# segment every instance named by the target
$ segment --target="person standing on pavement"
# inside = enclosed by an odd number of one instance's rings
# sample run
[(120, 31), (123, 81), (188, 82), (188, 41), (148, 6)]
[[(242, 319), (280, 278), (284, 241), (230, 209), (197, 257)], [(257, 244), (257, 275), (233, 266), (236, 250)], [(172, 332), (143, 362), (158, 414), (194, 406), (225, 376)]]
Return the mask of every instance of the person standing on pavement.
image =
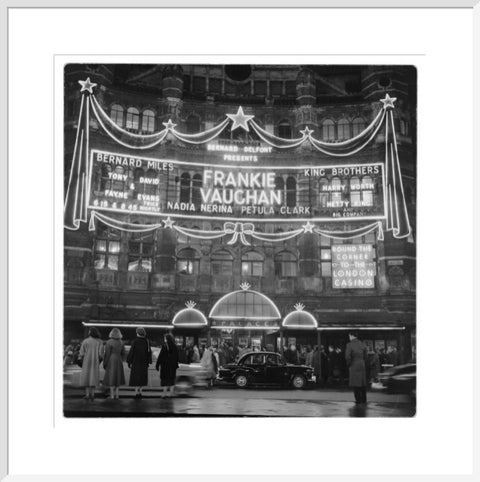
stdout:
[(287, 363), (298, 365), (299, 363), (299, 359), (297, 350), (295, 344), (290, 344), (289, 348), (285, 351), (284, 356)]
[(206, 377), (209, 387), (213, 386), (214, 381), (216, 377), (216, 360), (213, 353), (213, 349), (211, 347), (207, 347), (204, 352), (201, 360), (201, 364), (204, 368), (206, 372)]
[(370, 384), (375, 382), (378, 381), (378, 375), (380, 371), (380, 366), (379, 357), (376, 351), (372, 348), (369, 351), (368, 356), (369, 378), (369, 380)]
[(136, 339), (134, 339), (127, 357), (127, 363), (130, 370), (129, 386), (135, 387), (135, 398), (142, 398), (142, 387), (148, 385), (148, 368), (152, 361), (152, 354), (149, 341), (146, 336), (146, 330), (142, 327), (136, 327)]
[(165, 336), (165, 341), (162, 346), (156, 362), (156, 370), (160, 372), (160, 382), (162, 389), (162, 399), (166, 396), (172, 397), (174, 395), (174, 391), (176, 375), (176, 371), (179, 367), (178, 360), (178, 350), (173, 337), (170, 333)]
[(98, 386), (99, 382), (100, 364), (103, 354), (103, 344), (98, 331), (95, 327), (91, 327), (88, 332), (88, 336), (82, 343), (79, 350), (77, 362), (81, 359), (81, 365), (82, 369), (80, 377), (80, 386), (85, 387), (85, 399), (93, 400), (96, 386)]
[(367, 350), (364, 344), (359, 340), (356, 332), (351, 332), (349, 335), (350, 342), (346, 345), (345, 356), (346, 363), (349, 369), (349, 386), (353, 388), (356, 404), (364, 404), (367, 402), (366, 393), (367, 380), (366, 373)]
[(109, 339), (105, 345), (105, 355), (103, 363), (105, 371), (103, 382), (103, 385), (110, 388), (110, 399), (119, 399), (119, 387), (125, 384), (125, 380), (123, 364), (125, 353), (124, 343), (122, 341), (122, 334), (118, 328), (113, 328), (109, 334)]

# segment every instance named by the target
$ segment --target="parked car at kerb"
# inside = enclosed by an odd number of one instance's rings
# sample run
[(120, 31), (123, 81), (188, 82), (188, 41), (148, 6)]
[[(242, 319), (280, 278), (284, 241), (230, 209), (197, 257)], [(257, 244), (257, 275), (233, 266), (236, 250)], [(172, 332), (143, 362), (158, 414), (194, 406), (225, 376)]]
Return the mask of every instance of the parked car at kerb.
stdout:
[(413, 398), (416, 398), (416, 363), (409, 363), (407, 364), (395, 366), (378, 375), (379, 383), (390, 393), (404, 393), (409, 395)]
[(301, 389), (306, 388), (308, 384), (315, 381), (313, 374), (313, 368), (308, 366), (288, 364), (280, 353), (261, 351), (245, 353), (237, 362), (220, 367), (217, 379), (221, 382), (232, 383), (240, 388), (244, 388), (254, 385), (270, 385), (291, 386), (297, 389)]

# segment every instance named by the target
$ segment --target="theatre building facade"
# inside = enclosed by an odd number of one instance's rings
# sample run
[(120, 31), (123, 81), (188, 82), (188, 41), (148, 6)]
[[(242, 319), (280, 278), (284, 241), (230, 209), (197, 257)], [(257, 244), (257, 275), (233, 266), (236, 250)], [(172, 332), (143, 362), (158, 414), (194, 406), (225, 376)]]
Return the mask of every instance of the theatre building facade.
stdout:
[(226, 340), (237, 346), (255, 346), (282, 351), (285, 344), (345, 346), (348, 330), (357, 329), (365, 343), (377, 350), (395, 346), (404, 361), (415, 357), (416, 349), (416, 70), (410, 66), (230, 65), (122, 65), (72, 64), (65, 66), (65, 145), (64, 326), (65, 343), (84, 337), (89, 326), (97, 326), (104, 338), (114, 325), (121, 329), (126, 340), (133, 338), (136, 326), (145, 326), (152, 343), (160, 343), (163, 333), (172, 332), (178, 344), (216, 345)]

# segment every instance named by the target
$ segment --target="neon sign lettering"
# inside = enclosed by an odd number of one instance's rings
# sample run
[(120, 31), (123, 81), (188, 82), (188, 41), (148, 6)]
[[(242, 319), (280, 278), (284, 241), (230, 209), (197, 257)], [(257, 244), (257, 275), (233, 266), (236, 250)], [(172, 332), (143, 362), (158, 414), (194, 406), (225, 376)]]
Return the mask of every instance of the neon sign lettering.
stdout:
[[(181, 218), (216, 219), (223, 221), (240, 221), (247, 216), (252, 222), (273, 221), (291, 221), (305, 222), (340, 221), (349, 218), (360, 220), (379, 220), (385, 218), (384, 171), (381, 163), (310, 166), (276, 164), (251, 166), (224, 164), (220, 161), (198, 162), (188, 160), (156, 159), (91, 150), (91, 186), (89, 206), (100, 210), (122, 213), (140, 213), (153, 216), (164, 215)], [(105, 170), (105, 164), (110, 165), (116, 169)]]

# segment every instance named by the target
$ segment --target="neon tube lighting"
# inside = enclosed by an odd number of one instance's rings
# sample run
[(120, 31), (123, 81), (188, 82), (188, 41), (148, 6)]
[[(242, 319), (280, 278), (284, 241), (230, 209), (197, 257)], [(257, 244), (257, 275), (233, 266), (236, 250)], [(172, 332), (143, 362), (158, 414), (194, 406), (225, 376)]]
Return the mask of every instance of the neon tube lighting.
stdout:
[(122, 327), (130, 327), (134, 328), (139, 327), (148, 328), (163, 329), (161, 328), (170, 329), (174, 328), (173, 325), (146, 324), (119, 323), (107, 323), (99, 322), (101, 323), (89, 322), (81, 322), (85, 326), (95, 326), (93, 327), (102, 326), (109, 326), (107, 327), (113, 326), (121, 328)]

